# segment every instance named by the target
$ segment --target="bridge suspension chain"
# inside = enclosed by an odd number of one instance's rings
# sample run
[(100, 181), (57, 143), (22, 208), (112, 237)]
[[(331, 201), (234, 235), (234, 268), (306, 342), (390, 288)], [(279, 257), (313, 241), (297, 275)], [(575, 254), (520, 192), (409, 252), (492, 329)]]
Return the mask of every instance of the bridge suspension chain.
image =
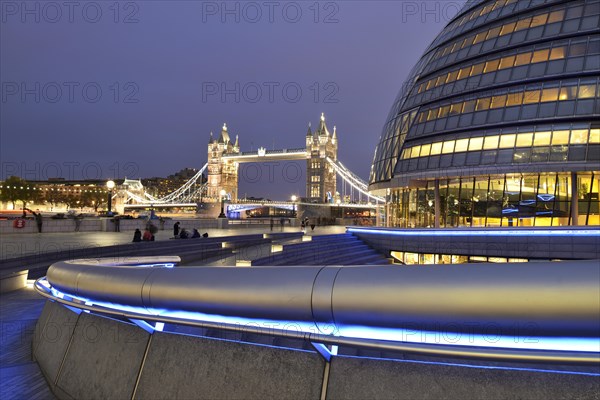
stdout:
[[(184, 199), (188, 199), (193, 198), (205, 188), (207, 184), (203, 184), (192, 192), (188, 191), (192, 188), (192, 186), (196, 184), (199, 179), (201, 183), (202, 175), (208, 166), (207, 162), (196, 174), (180, 187), (171, 193), (161, 198), (155, 198), (147, 193), (144, 193), (148, 199), (144, 199), (142, 202), (148, 202), (149, 199), (152, 203), (164, 204), (165, 203), (172, 203), (181, 201)], [(188, 192), (186, 195), (186, 190)]]
[(385, 199), (381, 197), (373, 195), (368, 191), (368, 184), (359, 177), (346, 168), (340, 161), (334, 161), (328, 157), (326, 159), (340, 177), (352, 187), (369, 198), (375, 200), (379, 202), (385, 202)]

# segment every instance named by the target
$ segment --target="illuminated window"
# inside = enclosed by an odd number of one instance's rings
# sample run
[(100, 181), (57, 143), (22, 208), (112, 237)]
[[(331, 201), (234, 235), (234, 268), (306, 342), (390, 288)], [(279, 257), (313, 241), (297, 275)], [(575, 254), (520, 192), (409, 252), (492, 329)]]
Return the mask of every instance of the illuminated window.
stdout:
[(558, 100), (559, 90), (558, 88), (545, 88), (542, 92), (541, 98), (541, 102), (557, 101)]
[(438, 118), (442, 118), (447, 116), (449, 112), (450, 108), (450, 105), (446, 105), (448, 106), (443, 106), (440, 110), (438, 117)]
[(441, 154), (442, 146), (442, 142), (436, 142), (431, 145), (431, 150), (430, 155), (437, 155)]
[(533, 138), (533, 133), (519, 133), (517, 136), (516, 146), (519, 147), (531, 147)]
[(532, 54), (531, 52), (527, 52), (525, 53), (517, 54), (515, 62), (515, 66), (525, 65), (530, 63), (531, 58)]
[(458, 80), (463, 79), (469, 76), (470, 70), (471, 70), (471, 66), (467, 67), (460, 69), (458, 76)]
[[(572, 132), (571, 130), (570, 144), (584, 144), (588, 142), (588, 130), (573, 130)], [(591, 142), (591, 135), (590, 137), (590, 144)]]
[(533, 145), (536, 146), (545, 146), (550, 144), (551, 132), (547, 131), (543, 132), (537, 132), (535, 133)]
[(476, 44), (485, 40), (485, 38), (487, 34), (487, 32), (483, 32), (478, 34), (477, 34), (474, 39), (473, 44)]
[(431, 145), (432, 144), (423, 144), (425, 145), (421, 145), (421, 151), (420, 155), (421, 157), (428, 156), (430, 155)]
[(469, 140), (470, 139), (459, 139), (461, 140), (457, 140), (455, 146), (455, 152), (463, 152), (468, 150)]
[(481, 63), (474, 65), (471, 71), (470, 76), (474, 76), (479, 75), (484, 72), (483, 71), (485, 66), (485, 63)]
[(500, 62), (500, 60), (498, 59), (487, 62), (485, 65), (485, 73), (493, 72), (497, 70)]
[(420, 150), (420, 146), (413, 146), (411, 150), (411, 158), (415, 158), (419, 157)]
[(490, 108), (497, 108), (504, 107), (506, 103), (507, 96), (506, 95), (502, 95), (500, 96), (496, 96), (492, 97)]
[(455, 140), (449, 140), (451, 141), (447, 141), (443, 142), (442, 154), (448, 154), (453, 153), (454, 150)]
[(548, 18), (548, 14), (541, 14), (543, 15), (534, 16), (532, 19), (531, 25), (530, 27), (532, 28), (538, 26), (545, 25)]
[(471, 100), (473, 101), (467, 101), (463, 103), (463, 108), (462, 112), (465, 113), (473, 112), (475, 109), (475, 100)]
[(558, 11), (557, 11), (550, 13), (547, 23), (550, 24), (556, 22), (562, 21), (564, 17), (564, 10), (560, 10)]
[(521, 105), (523, 101), (524, 92), (518, 92), (516, 93), (509, 93), (507, 97), (507, 101), (506, 105), (507, 107)]
[(459, 73), (459, 70), (457, 70), (449, 73), (447, 78), (446, 83), (448, 83), (452, 82), (456, 80)]
[(456, 103), (451, 105), (450, 112), (449, 114), (452, 115), (460, 114), (463, 103)]
[(436, 118), (437, 118), (438, 109), (436, 108), (428, 111), (427, 121), (430, 121)]
[(469, 151), (477, 151), (482, 149), (483, 147), (483, 137), (474, 137), (476, 138), (471, 138), (469, 144)]
[(516, 57), (514, 56), (508, 56), (510, 57), (505, 57), (500, 60), (499, 70), (500, 69), (510, 68), (513, 67), (515, 60)]
[(526, 19), (519, 20), (516, 25), (515, 30), (516, 31), (517, 31), (529, 28), (529, 27), (531, 24), (531, 18), (524, 18)]
[(524, 93), (523, 102), (523, 104), (527, 104), (538, 103), (540, 99), (540, 90), (529, 90)]
[(589, 139), (589, 143), (592, 144), (600, 144), (600, 129), (592, 129), (590, 130)]
[(503, 36), (511, 33), (514, 31), (516, 24), (517, 23), (514, 22), (510, 23), (503, 25), (500, 34), (500, 36)]
[(485, 110), (489, 109), (491, 101), (491, 98), (484, 98), (477, 100), (477, 102), (476, 111)]
[(501, 27), (497, 27), (490, 30), (489, 31), (487, 36), (486, 39), (487, 40), (497, 37), (500, 33), (501, 29)]
[(498, 148), (499, 136), (489, 136), (484, 138), (484, 150), (491, 150), (496, 149)]
[(552, 145), (565, 145), (569, 143), (569, 138), (570, 132), (567, 130), (563, 130), (561, 131), (554, 131), (552, 135)]
[(559, 100), (563, 101), (566, 100), (572, 100), (576, 98), (577, 88), (576, 86), (573, 86), (569, 87), (562, 87), (560, 91)]
[(549, 54), (549, 49), (545, 49), (543, 50), (539, 50), (534, 52), (532, 58), (532, 63), (544, 62), (548, 60)]
[(582, 99), (585, 98), (591, 98), (595, 97), (596, 86), (594, 85), (581, 85), (579, 88), (578, 98)]
[(506, 148), (513, 148), (515, 144), (516, 136), (516, 134), (505, 134), (500, 137), (500, 141), (499, 148), (503, 149)]
[(562, 46), (563, 47), (557, 47), (552, 49), (550, 55), (550, 60), (564, 59), (565, 57), (566, 47)]

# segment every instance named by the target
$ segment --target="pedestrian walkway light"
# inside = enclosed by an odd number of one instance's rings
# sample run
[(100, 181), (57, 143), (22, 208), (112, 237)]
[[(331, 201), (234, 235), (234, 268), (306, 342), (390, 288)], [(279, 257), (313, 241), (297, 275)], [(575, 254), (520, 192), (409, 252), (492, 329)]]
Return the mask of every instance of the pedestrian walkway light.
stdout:
[(293, 201), (293, 217), (296, 217), (296, 205), (297, 197), (296, 195), (292, 195), (291, 198), (292, 203)]
[(113, 189), (115, 186), (115, 182), (111, 180), (110, 180), (108, 181), (107, 181), (106, 185), (109, 190), (108, 199), (107, 213), (110, 215), (112, 212), (112, 193)]

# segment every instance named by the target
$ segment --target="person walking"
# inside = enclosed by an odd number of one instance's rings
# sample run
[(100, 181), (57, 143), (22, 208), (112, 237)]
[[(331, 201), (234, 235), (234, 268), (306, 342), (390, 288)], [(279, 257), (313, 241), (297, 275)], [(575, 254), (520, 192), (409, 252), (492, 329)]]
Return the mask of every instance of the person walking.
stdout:
[(174, 237), (178, 237), (179, 236), (180, 228), (180, 222), (176, 222), (173, 227), (173, 233)]
[(34, 218), (35, 218), (39, 234), (40, 233), (42, 233), (42, 229), (43, 221), (41, 213), (38, 209), (38, 211), (37, 213), (33, 211), (29, 210), (34, 216)]

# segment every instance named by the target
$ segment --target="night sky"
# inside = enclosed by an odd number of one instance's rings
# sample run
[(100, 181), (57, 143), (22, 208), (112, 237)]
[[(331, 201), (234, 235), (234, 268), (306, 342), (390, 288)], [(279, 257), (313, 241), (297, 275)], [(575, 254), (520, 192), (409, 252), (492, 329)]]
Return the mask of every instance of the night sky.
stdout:
[[(185, 167), (200, 168), (206, 161), (209, 132), (219, 133), (225, 121), (232, 136), (239, 134), (242, 151), (260, 148), (302, 148), (309, 120), (316, 127), (323, 111), (331, 131), (336, 124), (340, 143), (339, 160), (360, 176), (367, 180), (373, 155), (388, 109), (407, 75), (432, 40), (464, 2), (419, 1), (259, 2), (143, 1), (117, 3), (110, 1), (83, 2), (15, 2), (1, 1), (0, 62), (2, 93), (0, 117), (2, 178), (16, 174), (28, 179), (46, 179), (59, 176), (69, 179), (167, 176)], [(276, 165), (241, 165), (239, 194), (285, 199), (292, 193), (305, 194), (305, 162), (292, 162), (298, 166)]]

